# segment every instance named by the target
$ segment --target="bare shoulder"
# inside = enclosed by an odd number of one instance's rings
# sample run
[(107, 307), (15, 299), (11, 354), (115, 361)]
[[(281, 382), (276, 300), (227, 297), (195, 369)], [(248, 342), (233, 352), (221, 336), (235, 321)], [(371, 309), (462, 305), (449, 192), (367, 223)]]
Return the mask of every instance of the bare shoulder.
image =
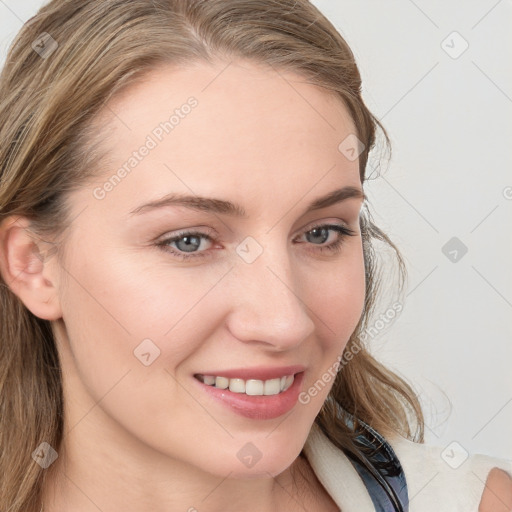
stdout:
[(489, 473), (487, 479), (479, 506), (478, 512), (508, 512), (512, 511), (512, 478), (504, 471), (496, 467), (494, 467)]

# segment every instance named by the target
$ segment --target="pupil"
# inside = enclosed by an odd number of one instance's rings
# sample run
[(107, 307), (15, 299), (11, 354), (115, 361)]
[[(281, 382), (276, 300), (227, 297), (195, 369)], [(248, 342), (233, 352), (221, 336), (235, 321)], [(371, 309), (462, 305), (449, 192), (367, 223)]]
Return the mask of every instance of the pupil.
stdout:
[[(328, 235), (327, 231), (329, 231), (325, 228), (315, 228), (309, 232), (313, 235), (313, 238), (319, 236), (318, 232), (323, 232), (325, 236), (319, 238), (322, 238), (322, 240), (316, 240), (321, 242), (319, 243), (326, 243), (324, 242), (328, 239)], [(315, 241), (310, 239), (309, 239), (308, 241)], [(307, 236), (310, 238), (312, 238), (308, 236), (310, 235)]]
[[(184, 252), (193, 252), (193, 250), (198, 248), (200, 244), (200, 240), (199, 237), (195, 236), (183, 236), (181, 240), (177, 242), (178, 244), (182, 241), (186, 242), (185, 243), (184, 248)], [(194, 240), (197, 242), (195, 244), (190, 242)], [(181, 247), (180, 250), (182, 250)]]

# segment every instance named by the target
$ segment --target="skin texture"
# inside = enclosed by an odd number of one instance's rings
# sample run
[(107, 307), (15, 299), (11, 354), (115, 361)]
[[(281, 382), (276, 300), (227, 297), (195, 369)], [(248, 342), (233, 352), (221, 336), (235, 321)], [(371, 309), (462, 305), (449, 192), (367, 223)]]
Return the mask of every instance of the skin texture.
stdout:
[[(310, 388), (337, 360), (358, 322), (364, 305), (364, 264), (359, 223), (361, 200), (355, 198), (304, 215), (307, 204), (345, 185), (361, 188), (357, 160), (350, 161), (337, 147), (355, 129), (343, 105), (329, 93), (304, 82), (300, 77), (245, 62), (199, 64), (187, 69), (161, 68), (111, 102), (97, 122), (110, 156), (102, 177), (70, 196), (73, 222), (68, 232), (63, 261), (46, 255), (47, 243), (34, 244), (23, 218), (13, 219), (3, 237), (6, 256), (3, 273), (12, 288), (35, 315), (55, 322), (63, 373), (65, 409), (65, 437), (44, 495), (46, 511), (174, 510), (206, 511), (338, 510), (299, 454), (314, 420), (332, 385), (332, 378), (308, 404), (297, 403), (289, 414), (272, 420), (246, 419), (208, 397), (192, 376), (213, 369), (301, 364), (306, 366), (302, 390)], [(171, 207), (132, 217), (128, 213), (139, 205), (172, 192), (203, 195), (239, 202), (248, 213), (247, 220)], [(103, 200), (92, 194), (144, 143), (149, 133), (192, 95), (199, 103)], [(186, 229), (212, 234), (213, 242), (203, 238), (199, 250), (210, 256), (183, 262), (154, 243)], [(319, 251), (341, 237), (334, 229), (314, 236), (312, 228), (329, 223), (347, 226), (357, 234), (343, 238), (340, 252)], [(144, 339), (150, 339), (161, 351), (159, 357), (146, 367), (133, 353)], [(238, 255), (236, 247), (250, 235), (264, 251), (250, 264)], [(236, 453), (251, 442), (262, 455), (252, 468), (242, 464)], [(184, 240), (171, 246), (183, 252)]]
[[(208, 511), (338, 510), (304, 459), (297, 457), (331, 385), (327, 384), (307, 405), (297, 404), (289, 415), (275, 420), (249, 420), (210, 400), (196, 385), (191, 375), (209, 369), (264, 365), (304, 364), (307, 368), (302, 389), (307, 389), (322, 376), (341, 353), (361, 314), (364, 297), (364, 265), (358, 222), (360, 200), (354, 199), (303, 216), (306, 203), (344, 185), (360, 186), (357, 161), (348, 161), (336, 147), (354, 128), (344, 107), (328, 93), (303, 83), (299, 77), (239, 62), (179, 70), (161, 68), (111, 103), (97, 123), (104, 132), (110, 158), (102, 179), (72, 194), (73, 218), (63, 263), (46, 251), (51, 247), (30, 235), (26, 218), (11, 218), (0, 227), (2, 277), (35, 315), (55, 322), (64, 378), (65, 414), (65, 439), (45, 490), (45, 511), (169, 510)], [(196, 193), (240, 202), (250, 215), (244, 220), (172, 207), (132, 219), (128, 214), (134, 207), (170, 192)], [(129, 175), (101, 200), (92, 194), (143, 144), (149, 134), (192, 94), (200, 104), (157, 144)], [(215, 229), (214, 243), (202, 238), (200, 250), (212, 253), (212, 257), (184, 262), (154, 246), (154, 240), (187, 228)], [(496, 467), (490, 473), (478, 512), (509, 512), (512, 508), (512, 479)], [(328, 242), (307, 241), (305, 235), (312, 223), (345, 223), (358, 234), (344, 239), (340, 253), (320, 253), (316, 247), (334, 242), (339, 235), (330, 230)], [(243, 262), (235, 248), (249, 235), (263, 247), (263, 254), (251, 264)], [(150, 366), (144, 366), (132, 353), (143, 339), (151, 338), (161, 354)], [(249, 441), (257, 447), (263, 457), (251, 468), (245, 467), (235, 455)]]
[(512, 511), (512, 478), (504, 471), (494, 467), (490, 472), (487, 479), (485, 487), (479, 507), (479, 512), (508, 512)]
[[(103, 178), (70, 196), (74, 216), (63, 263), (46, 251), (52, 247), (33, 238), (25, 218), (11, 218), (0, 227), (2, 277), (35, 315), (55, 322), (64, 378), (65, 414), (65, 439), (45, 490), (45, 511), (166, 510), (207, 511), (338, 510), (304, 459), (297, 457), (331, 385), (327, 384), (307, 405), (297, 404), (289, 415), (275, 420), (249, 420), (210, 400), (194, 383), (192, 374), (209, 369), (264, 365), (273, 366), (302, 363), (307, 367), (303, 390), (318, 380), (340, 355), (361, 314), (364, 297), (364, 265), (358, 222), (360, 203), (356, 198), (303, 216), (306, 203), (344, 185), (360, 186), (357, 161), (348, 161), (336, 147), (354, 128), (344, 107), (329, 94), (304, 83), (299, 77), (240, 63), (196, 66), (186, 70), (159, 69), (111, 103), (97, 124), (104, 131), (110, 159)], [(242, 203), (249, 215), (247, 221), (171, 207), (130, 220), (128, 213), (135, 207), (172, 191), (208, 195)], [(130, 174), (100, 201), (92, 194), (142, 145), (151, 131), (192, 94), (200, 104), (158, 143)], [(158, 236), (200, 226), (218, 231), (215, 242), (202, 241), (200, 250), (215, 253), (212, 257), (184, 263), (153, 245)], [(512, 511), (512, 479), (496, 467), (490, 473), (478, 512)], [(334, 242), (339, 235), (330, 230), (328, 242), (307, 241), (304, 234), (315, 223), (345, 223), (358, 235), (345, 238), (338, 254), (319, 253), (317, 246)], [(134, 357), (133, 350), (148, 337), (160, 348), (160, 356), (148, 367)], [(234, 250), (249, 235), (264, 248), (262, 255), (249, 265)], [(245, 467), (235, 455), (249, 441), (257, 447), (263, 457), (251, 468)]]

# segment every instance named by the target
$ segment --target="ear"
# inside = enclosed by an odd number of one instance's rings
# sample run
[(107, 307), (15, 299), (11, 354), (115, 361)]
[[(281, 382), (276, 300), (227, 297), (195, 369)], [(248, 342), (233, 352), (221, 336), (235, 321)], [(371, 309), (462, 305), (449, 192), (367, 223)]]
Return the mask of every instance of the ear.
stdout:
[(58, 279), (58, 265), (52, 249), (53, 245), (40, 239), (30, 229), (30, 221), (26, 217), (12, 216), (3, 220), (0, 226), (0, 271), (3, 279), (13, 293), (17, 295), (28, 309), (37, 317), (48, 320), (56, 320), (62, 317), (62, 313), (57, 289)]

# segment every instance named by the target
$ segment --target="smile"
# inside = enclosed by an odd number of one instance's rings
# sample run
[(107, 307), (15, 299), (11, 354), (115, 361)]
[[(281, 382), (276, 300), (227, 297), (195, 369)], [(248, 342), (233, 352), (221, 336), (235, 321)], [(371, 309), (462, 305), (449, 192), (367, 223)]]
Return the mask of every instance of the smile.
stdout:
[(229, 389), (231, 392), (253, 396), (267, 396), (280, 394), (290, 388), (294, 381), (294, 374), (266, 380), (250, 379), (246, 380), (238, 378), (229, 378), (218, 376), (195, 374), (195, 378), (206, 385), (220, 389)]

